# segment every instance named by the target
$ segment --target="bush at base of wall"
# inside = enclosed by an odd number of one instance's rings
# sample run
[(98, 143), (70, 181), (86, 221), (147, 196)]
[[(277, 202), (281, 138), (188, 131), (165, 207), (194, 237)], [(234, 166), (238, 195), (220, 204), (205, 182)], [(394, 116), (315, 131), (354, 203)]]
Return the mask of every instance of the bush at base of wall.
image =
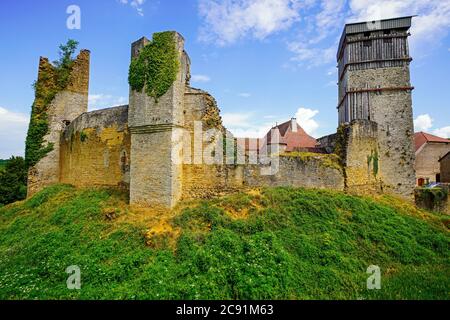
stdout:
[(0, 206), (8, 204), (17, 201), (25, 199), (27, 190), (26, 184), (27, 180), (27, 172), (24, 159), (21, 157), (13, 157), (8, 160), (1, 160), (0, 165)]
[(448, 197), (449, 193), (448, 188), (416, 188), (415, 193), (415, 201), (418, 207), (428, 210), (438, 212), (446, 212), (448, 203)]

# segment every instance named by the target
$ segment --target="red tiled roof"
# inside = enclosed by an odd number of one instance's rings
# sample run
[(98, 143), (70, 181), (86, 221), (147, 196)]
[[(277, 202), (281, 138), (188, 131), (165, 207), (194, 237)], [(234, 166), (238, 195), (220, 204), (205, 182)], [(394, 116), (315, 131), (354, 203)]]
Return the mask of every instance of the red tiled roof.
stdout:
[[(291, 120), (276, 126), (280, 133), (280, 144), (286, 144), (286, 151), (293, 151), (300, 148), (315, 148), (317, 144), (317, 140), (307, 134), (301, 126), (297, 124), (297, 132), (293, 132), (291, 129)], [(271, 131), (269, 131), (266, 136), (266, 140), (269, 144), (271, 141)]]
[(414, 134), (415, 141), (415, 145), (416, 151), (423, 145), (428, 142), (441, 143), (450, 143), (450, 140), (433, 135), (423, 132), (418, 132)]

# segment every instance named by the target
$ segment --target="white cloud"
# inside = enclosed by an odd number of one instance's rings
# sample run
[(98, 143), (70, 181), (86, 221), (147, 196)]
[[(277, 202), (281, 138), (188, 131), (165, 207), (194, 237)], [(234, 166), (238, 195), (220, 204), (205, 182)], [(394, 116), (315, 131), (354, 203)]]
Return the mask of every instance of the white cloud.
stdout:
[(296, 117), (299, 124), (308, 134), (312, 136), (316, 136), (317, 134), (317, 129), (319, 128), (319, 124), (314, 118), (319, 112), (318, 110), (314, 110), (306, 108), (299, 108), (296, 113)]
[(445, 126), (447, 127), (444, 127), (433, 130), (433, 134), (440, 137), (446, 138), (450, 138), (450, 126)]
[(144, 12), (142, 7), (144, 4), (146, 0), (117, 0), (122, 4), (129, 5), (135, 9), (140, 16), (144, 16)]
[(414, 121), (414, 125), (416, 133), (417, 132), (422, 131), (426, 132), (430, 132), (434, 135), (445, 138), (450, 138), (450, 126), (439, 128), (432, 129), (434, 120), (429, 114), (422, 114), (424, 115), (419, 115)]
[(342, 14), (345, 4), (346, 0), (322, 0), (320, 3), (320, 12), (315, 16), (314, 21), (314, 29), (317, 35), (308, 41), (311, 43), (316, 43), (326, 38), (338, 28), (342, 28), (343, 20), (344, 15)]
[(211, 80), (209, 76), (205, 75), (192, 75), (191, 77), (191, 81), (194, 82), (209, 82)]
[(427, 44), (441, 40), (449, 33), (450, 23), (450, 0), (380, 0), (376, 1), (372, 0), (349, 0), (349, 6), (352, 14), (349, 21), (363, 21), (383, 19), (409, 15), (419, 15), (413, 19), (412, 34), (411, 43), (415, 46), (421, 43)]
[(419, 115), (414, 121), (414, 127), (416, 132), (422, 131), (426, 131), (433, 127), (433, 120), (430, 115), (426, 114), (422, 114), (424, 115)]
[[(236, 137), (243, 138), (263, 138), (267, 133), (275, 124), (275, 120), (268, 122), (267, 119), (273, 119), (273, 116), (261, 117), (266, 120), (261, 122), (259, 118), (255, 116), (255, 113), (224, 113), (222, 116), (224, 126)], [(279, 121), (280, 124), (283, 121)]]
[[(224, 125), (230, 131), (237, 137), (259, 138), (263, 138), (271, 128), (288, 120), (280, 116), (266, 115), (268, 116), (255, 116), (256, 113), (250, 112), (246, 113), (224, 113), (222, 117)], [(296, 113), (296, 117), (298, 122), (309, 135), (317, 136), (317, 129), (319, 128), (319, 124), (314, 118), (320, 111), (304, 108), (299, 108)]]
[[(310, 67), (318, 66), (334, 62), (337, 47), (343, 26), (345, 22), (357, 22), (375, 20), (410, 15), (419, 15), (413, 19), (411, 45), (414, 56), (422, 56), (428, 53), (432, 47), (450, 33), (450, 0), (302, 0), (199, 0), (199, 14), (203, 21), (199, 38), (204, 41), (214, 42), (220, 45), (231, 44), (242, 38), (250, 38), (263, 39), (276, 32), (297, 27), (294, 31), (296, 38), (287, 40), (289, 50), (294, 53), (293, 62)], [(418, 52), (417, 48), (422, 46), (425, 50)], [(330, 46), (330, 39), (334, 43)]]
[[(307, 26), (302, 29), (296, 30), (297, 38), (288, 42), (288, 50), (295, 54), (290, 60), (302, 66), (310, 68), (333, 63), (334, 62), (339, 39), (339, 31), (343, 26), (346, 14), (344, 12), (346, 0), (322, 0), (311, 2), (307, 9), (311, 9), (311, 5), (315, 5), (314, 13), (305, 12), (303, 16), (305, 21), (307, 22)], [(328, 75), (333, 75), (335, 71), (328, 71)], [(329, 40), (330, 36), (332, 43), (331, 47)]]
[(247, 93), (243, 92), (245, 93), (240, 93), (238, 96), (245, 98), (247, 98), (251, 97), (251, 93)]
[(288, 29), (295, 22), (299, 20), (300, 16), (298, 10), (300, 4), (300, 0), (227, 0), (223, 1), (213, 0), (199, 0), (199, 14), (204, 19), (204, 23), (200, 30), (200, 40), (208, 42), (214, 42), (220, 45), (225, 45), (233, 43), (240, 39), (247, 37), (251, 37), (259, 39), (263, 39), (276, 32)]
[(88, 102), (89, 108), (89, 110), (96, 110), (115, 106), (127, 104), (128, 99), (124, 97), (119, 96), (115, 96), (107, 94), (89, 94)]
[(229, 128), (234, 127), (251, 127), (250, 121), (254, 114), (250, 113), (225, 113), (222, 115), (222, 119), (225, 127)]
[(332, 46), (327, 48), (320, 48), (312, 47), (302, 41), (296, 41), (288, 44), (288, 49), (296, 55), (290, 59), (293, 61), (297, 62), (301, 65), (305, 65), (309, 68), (331, 63), (334, 61), (336, 52), (336, 46)]
[(0, 150), (0, 158), (4, 159), (8, 158), (13, 155), (18, 156), (24, 156), (25, 141), (29, 120), (29, 115), (21, 113), (13, 112), (5, 108), (0, 107), (0, 139), (2, 142)]

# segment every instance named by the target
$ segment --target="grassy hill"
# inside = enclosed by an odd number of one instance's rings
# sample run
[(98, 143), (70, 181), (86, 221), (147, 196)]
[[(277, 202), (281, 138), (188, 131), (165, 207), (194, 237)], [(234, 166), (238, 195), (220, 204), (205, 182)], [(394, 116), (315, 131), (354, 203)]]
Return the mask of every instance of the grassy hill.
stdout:
[[(0, 208), (0, 299), (236, 299), (450, 299), (450, 239), (447, 227), (448, 217), (438, 216), (419, 210), (401, 201), (388, 197), (381, 197), (376, 200), (351, 196), (336, 192), (285, 188), (264, 189), (203, 202), (185, 202), (172, 212), (152, 210), (131, 210), (126, 204), (126, 197), (115, 190), (79, 190), (62, 184), (45, 190), (28, 200)], [(66, 267), (77, 264), (81, 269), (82, 288), (78, 292), (66, 289)], [(368, 265), (378, 265), (382, 272), (382, 290), (368, 290), (366, 286)]]

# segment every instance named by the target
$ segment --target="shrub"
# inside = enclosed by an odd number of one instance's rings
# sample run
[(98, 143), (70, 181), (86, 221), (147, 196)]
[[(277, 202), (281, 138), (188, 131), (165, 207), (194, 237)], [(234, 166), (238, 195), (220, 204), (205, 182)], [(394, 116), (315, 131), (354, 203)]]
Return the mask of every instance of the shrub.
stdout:
[(6, 164), (4, 168), (0, 173), (0, 204), (5, 205), (16, 201), (25, 199), (27, 191), (27, 171), (24, 159), (21, 157), (12, 157)]

